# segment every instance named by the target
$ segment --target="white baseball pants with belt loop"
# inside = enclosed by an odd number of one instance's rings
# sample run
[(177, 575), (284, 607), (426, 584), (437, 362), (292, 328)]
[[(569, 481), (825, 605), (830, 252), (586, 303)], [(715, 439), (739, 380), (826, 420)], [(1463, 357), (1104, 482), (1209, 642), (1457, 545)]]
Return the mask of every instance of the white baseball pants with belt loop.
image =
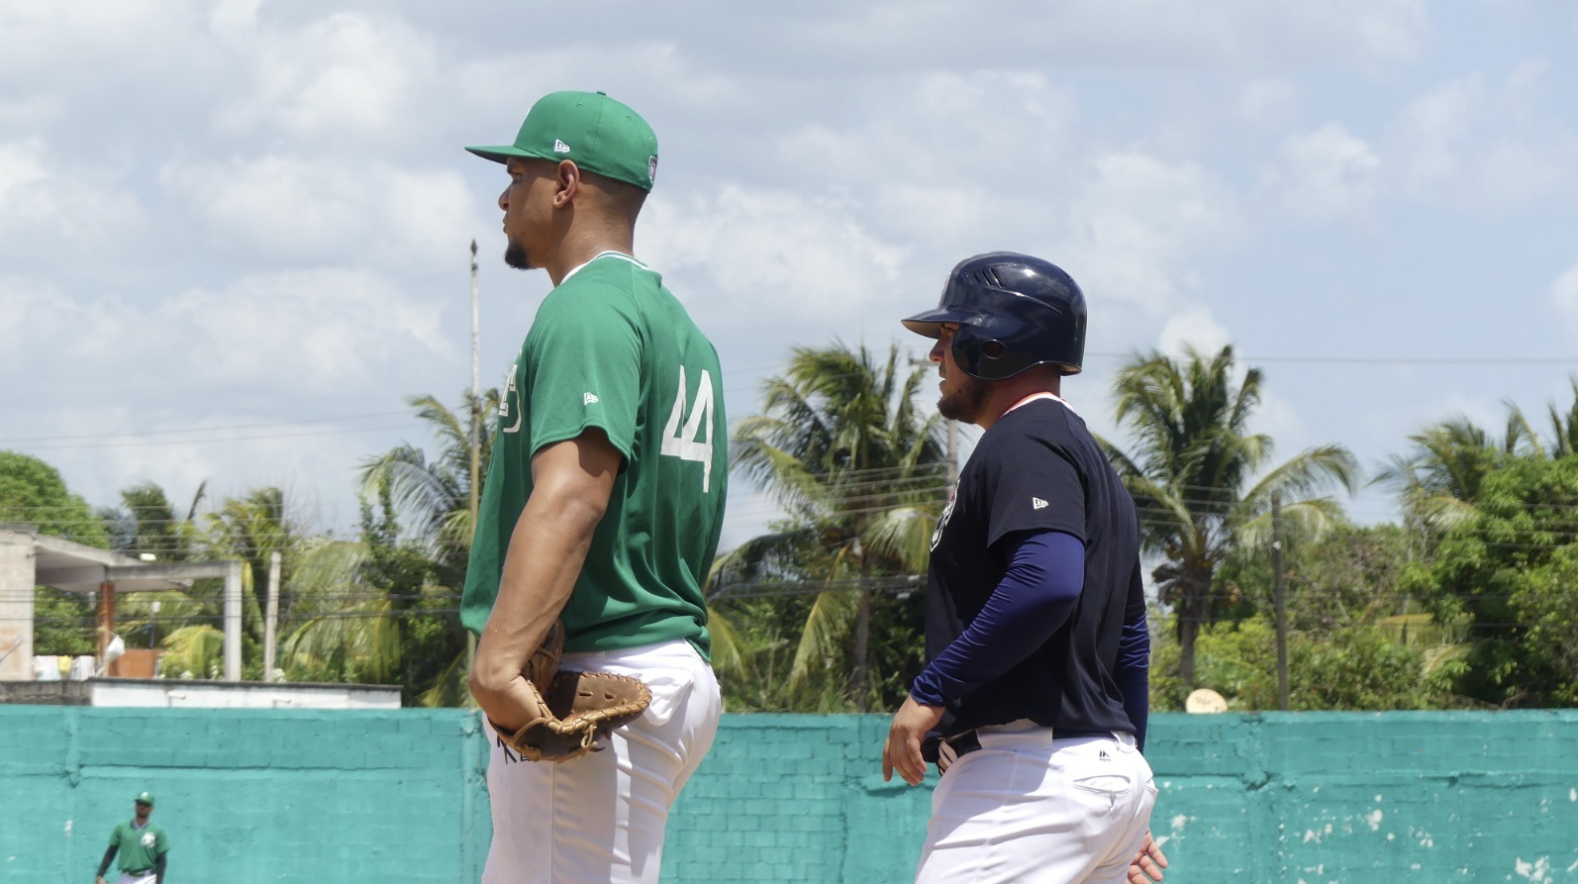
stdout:
[(657, 884), (669, 808), (713, 743), (722, 707), (720, 690), (711, 668), (688, 642), (681, 640), (630, 650), (563, 655), (561, 669), (607, 671), (641, 678), (652, 691), (651, 705), (639, 719), (614, 731), (602, 750), (565, 763), (528, 762), (501, 745), (490, 726), (486, 732), (492, 745), (487, 776), (494, 831), (482, 878), (483, 884)]
[(1022, 719), (1006, 725), (978, 728), (980, 749), (960, 757), (942, 776), (932, 796), (932, 815), (916, 878), (917, 884), (1121, 884), (1142, 845), (1157, 794), (1151, 769), (1127, 732), (1107, 736), (1056, 738), (1052, 730)]

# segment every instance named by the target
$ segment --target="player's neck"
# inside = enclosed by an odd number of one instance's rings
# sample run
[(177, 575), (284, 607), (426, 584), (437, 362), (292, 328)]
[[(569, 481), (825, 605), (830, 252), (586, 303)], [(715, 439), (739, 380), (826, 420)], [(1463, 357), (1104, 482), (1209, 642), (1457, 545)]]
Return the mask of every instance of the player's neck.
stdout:
[(622, 225), (604, 224), (588, 224), (578, 228), (572, 227), (561, 240), (554, 254), (545, 264), (553, 284), (557, 287), (575, 269), (584, 265), (600, 254), (611, 251), (633, 256), (633, 230)]
[(986, 431), (1011, 410), (1033, 398), (1047, 394), (1060, 398), (1060, 377), (1056, 375), (1043, 375), (1026, 373), (992, 384), (976, 424)]

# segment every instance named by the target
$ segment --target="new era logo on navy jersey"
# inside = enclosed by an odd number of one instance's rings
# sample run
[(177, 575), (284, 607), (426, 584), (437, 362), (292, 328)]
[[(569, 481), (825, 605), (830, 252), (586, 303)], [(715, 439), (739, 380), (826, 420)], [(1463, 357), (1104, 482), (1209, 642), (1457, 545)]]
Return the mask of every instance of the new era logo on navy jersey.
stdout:
[(1049, 505), (1048, 501), (1037, 497), (1032, 497), (1032, 503), (1033, 509), (1038, 510), (1045, 508)]

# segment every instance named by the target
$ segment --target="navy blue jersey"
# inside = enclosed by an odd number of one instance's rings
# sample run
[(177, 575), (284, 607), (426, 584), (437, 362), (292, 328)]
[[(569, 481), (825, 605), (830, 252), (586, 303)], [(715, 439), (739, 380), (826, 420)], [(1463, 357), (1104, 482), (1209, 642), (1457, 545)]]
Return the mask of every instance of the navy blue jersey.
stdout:
[(928, 589), (927, 660), (932, 661), (970, 625), (1006, 572), (1012, 543), (1003, 540), (1021, 532), (1061, 531), (1080, 539), (1085, 547), (1084, 583), (1071, 616), (1046, 642), (1008, 672), (960, 699), (943, 726), (948, 733), (1025, 718), (1068, 734), (1133, 730), (1114, 676), (1124, 623), (1145, 614), (1139, 555), (1139, 528), (1135, 505), (1081, 419), (1060, 401), (1040, 398), (1011, 411), (985, 432), (960, 474), (958, 487), (933, 536)]

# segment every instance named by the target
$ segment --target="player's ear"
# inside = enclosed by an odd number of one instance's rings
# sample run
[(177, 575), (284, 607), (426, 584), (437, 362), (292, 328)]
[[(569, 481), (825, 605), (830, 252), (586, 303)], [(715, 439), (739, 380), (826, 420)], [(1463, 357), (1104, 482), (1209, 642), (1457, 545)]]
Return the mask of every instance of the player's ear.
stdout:
[(557, 187), (554, 197), (554, 208), (562, 208), (569, 206), (579, 194), (582, 182), (581, 173), (578, 167), (572, 160), (564, 159), (557, 166)]

